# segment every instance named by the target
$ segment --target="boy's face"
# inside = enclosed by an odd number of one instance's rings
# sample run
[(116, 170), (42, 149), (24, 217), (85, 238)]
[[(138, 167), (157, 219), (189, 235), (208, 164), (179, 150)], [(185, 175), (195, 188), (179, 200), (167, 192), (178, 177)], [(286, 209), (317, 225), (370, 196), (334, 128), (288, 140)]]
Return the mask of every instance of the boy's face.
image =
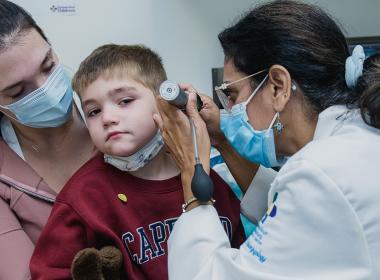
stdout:
[(114, 76), (106, 79), (101, 76), (88, 86), (81, 94), (83, 109), (90, 134), (95, 144), (100, 151), (107, 154), (117, 156), (128, 156), (133, 154), (149, 142), (156, 133), (157, 128), (152, 117), (157, 111), (155, 99), (153, 92), (139, 83), (133, 80)]

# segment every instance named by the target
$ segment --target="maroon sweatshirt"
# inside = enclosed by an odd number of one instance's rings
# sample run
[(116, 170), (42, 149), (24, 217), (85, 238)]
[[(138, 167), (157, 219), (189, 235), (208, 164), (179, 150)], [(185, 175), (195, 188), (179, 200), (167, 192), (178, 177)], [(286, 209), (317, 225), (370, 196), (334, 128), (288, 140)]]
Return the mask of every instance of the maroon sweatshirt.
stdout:
[[(168, 279), (167, 264), (167, 240), (176, 220), (181, 214), (181, 206), (183, 202), (183, 194), (180, 175), (167, 180), (157, 181), (141, 179), (119, 170), (103, 162), (103, 155), (97, 155), (76, 172), (58, 195), (49, 219), (38, 241), (30, 264), (32, 279), (71, 279), (70, 266), (75, 255), (79, 250), (90, 247), (99, 248), (109, 245), (115, 246), (120, 249), (123, 255), (125, 279)], [(221, 221), (230, 239), (233, 246), (238, 247), (245, 239), (243, 228), (240, 221), (240, 203), (229, 187), (215, 172), (211, 171), (211, 177), (215, 186), (214, 198), (216, 201), (215, 206), (218, 211)], [(127, 198), (126, 203), (119, 199), (117, 194), (124, 194)]]

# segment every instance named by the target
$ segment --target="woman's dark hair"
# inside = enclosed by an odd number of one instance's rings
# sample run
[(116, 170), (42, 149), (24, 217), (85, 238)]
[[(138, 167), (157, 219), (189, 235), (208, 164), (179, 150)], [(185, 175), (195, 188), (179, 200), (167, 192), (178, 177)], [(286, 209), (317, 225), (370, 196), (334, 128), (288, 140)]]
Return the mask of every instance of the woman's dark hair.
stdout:
[(359, 104), (364, 121), (369, 125), (380, 128), (380, 54), (376, 54), (367, 58), (364, 63), (363, 68), (363, 74), (358, 80), (356, 87), (357, 91), (360, 95)]
[(29, 13), (19, 6), (9, 1), (4, 0), (0, 0), (0, 51), (4, 50), (11, 45), (18, 36), (24, 32), (33, 28), (41, 35), (44, 40), (48, 41), (45, 35), (41, 29), (34, 20)]
[(349, 52), (345, 37), (339, 27), (329, 15), (317, 6), (289, 0), (275, 1), (258, 6), (243, 16), (237, 23), (221, 32), (219, 38), (227, 60), (232, 59), (237, 69), (246, 74), (252, 74), (261, 70), (270, 68), (274, 63), (284, 66), (301, 89), (307, 102), (311, 107), (314, 115), (333, 105), (340, 104), (356, 104), (358, 98), (353, 91), (348, 89), (345, 80), (345, 60), (349, 56)]

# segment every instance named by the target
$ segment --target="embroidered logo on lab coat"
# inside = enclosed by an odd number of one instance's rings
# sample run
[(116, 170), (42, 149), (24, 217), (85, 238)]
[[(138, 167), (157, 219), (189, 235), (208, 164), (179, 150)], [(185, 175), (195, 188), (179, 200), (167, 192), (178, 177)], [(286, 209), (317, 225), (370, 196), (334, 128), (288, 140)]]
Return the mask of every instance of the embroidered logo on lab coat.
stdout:
[(278, 196), (278, 192), (276, 192), (274, 196), (271, 204), (268, 208), (268, 210), (264, 216), (263, 217), (261, 221), (262, 224), (264, 224), (268, 217), (274, 218), (276, 216), (277, 212), (277, 206), (275, 204), (276, 199), (277, 201)]
[(263, 242), (264, 237), (268, 235), (268, 234), (267, 230), (263, 227), (264, 223), (270, 218), (274, 218), (276, 216), (277, 212), (277, 207), (275, 203), (278, 197), (278, 193), (276, 192), (273, 198), (272, 202), (268, 208), (268, 210), (255, 230), (251, 235), (246, 241), (244, 244), (247, 251), (252, 255), (257, 258), (260, 263), (263, 263), (267, 261), (267, 257), (261, 249)]

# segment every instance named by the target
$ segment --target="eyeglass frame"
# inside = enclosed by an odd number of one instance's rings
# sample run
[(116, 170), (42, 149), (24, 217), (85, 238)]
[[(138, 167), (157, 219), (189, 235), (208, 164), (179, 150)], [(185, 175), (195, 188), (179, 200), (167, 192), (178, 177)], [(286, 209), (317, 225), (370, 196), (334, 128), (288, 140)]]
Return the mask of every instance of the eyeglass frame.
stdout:
[[(262, 70), (253, 74), (243, 77), (237, 80), (233, 81), (229, 83), (224, 82), (219, 86), (215, 86), (214, 89), (216, 93), (221, 104), (226, 111), (230, 111), (232, 109), (227, 106), (224, 100), (229, 100), (229, 99), (224, 92), (228, 87), (234, 84), (244, 80), (260, 74), (268, 70), (269, 69), (265, 69), (263, 70)], [(219, 96), (222, 94), (224, 96)]]

